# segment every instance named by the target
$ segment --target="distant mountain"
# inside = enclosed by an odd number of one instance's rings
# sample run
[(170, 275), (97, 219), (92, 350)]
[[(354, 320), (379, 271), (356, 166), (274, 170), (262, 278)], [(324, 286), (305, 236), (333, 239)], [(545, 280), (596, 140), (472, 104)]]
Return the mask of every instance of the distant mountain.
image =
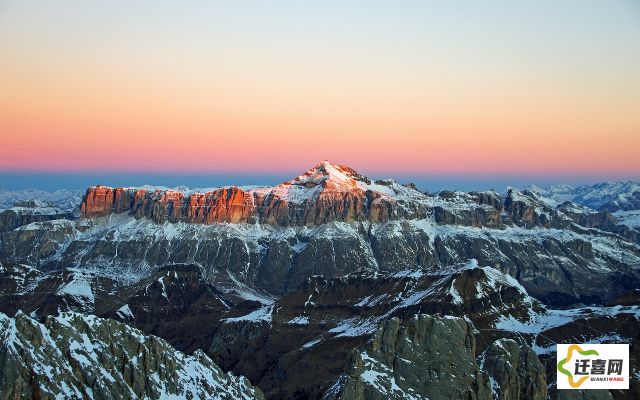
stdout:
[(12, 206), (0, 211), (0, 232), (9, 231), (14, 229), (34, 222), (38, 222), (62, 219), (71, 219), (78, 216), (77, 210), (64, 210), (55, 206), (50, 203), (39, 200), (23, 200), (14, 202)]
[(635, 182), (628, 181), (624, 182), (608, 182), (579, 186), (575, 187), (567, 185), (558, 185), (545, 188), (540, 188), (533, 186), (528, 189), (535, 192), (560, 204), (566, 201), (570, 201), (590, 208), (596, 210), (606, 210), (610, 212), (636, 210), (640, 210), (640, 184)]
[(83, 191), (79, 190), (60, 189), (52, 192), (35, 189), (13, 190), (8, 190), (0, 189), (0, 210), (12, 207), (18, 202), (37, 200), (43, 202), (67, 212), (77, 209), (82, 197)]

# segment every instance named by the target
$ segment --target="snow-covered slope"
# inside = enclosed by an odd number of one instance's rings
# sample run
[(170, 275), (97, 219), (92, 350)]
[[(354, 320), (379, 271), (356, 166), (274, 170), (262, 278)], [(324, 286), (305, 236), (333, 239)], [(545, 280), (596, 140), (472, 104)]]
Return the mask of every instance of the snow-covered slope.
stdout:
[(201, 351), (188, 355), (178, 352), (162, 339), (146, 335), (140, 331), (115, 321), (69, 312), (48, 319), (42, 324), (19, 311), (13, 319), (0, 312), (0, 392), (7, 398), (20, 398), (109, 399), (120, 398), (143, 399), (263, 399), (262, 394), (244, 378), (224, 373)]

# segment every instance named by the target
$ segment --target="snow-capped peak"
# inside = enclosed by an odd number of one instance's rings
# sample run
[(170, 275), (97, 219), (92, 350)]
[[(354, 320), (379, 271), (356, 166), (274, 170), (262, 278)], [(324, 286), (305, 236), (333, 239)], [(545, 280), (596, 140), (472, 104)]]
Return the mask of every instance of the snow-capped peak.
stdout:
[[(364, 189), (361, 187), (365, 181), (369, 181), (368, 179), (360, 175), (354, 170), (348, 167), (333, 164), (325, 160), (302, 174), (291, 180), (285, 182), (270, 189), (266, 188), (271, 194), (277, 197), (293, 203), (300, 203), (318, 197), (321, 193), (350, 192), (357, 192), (364, 193)], [(265, 189), (259, 189), (256, 191), (261, 191)]]
[(348, 167), (333, 164), (325, 160), (292, 180), (286, 182), (283, 184), (296, 185), (300, 185), (308, 187), (312, 187), (318, 185), (328, 182), (356, 187), (356, 178), (361, 178), (359, 174), (354, 170)]

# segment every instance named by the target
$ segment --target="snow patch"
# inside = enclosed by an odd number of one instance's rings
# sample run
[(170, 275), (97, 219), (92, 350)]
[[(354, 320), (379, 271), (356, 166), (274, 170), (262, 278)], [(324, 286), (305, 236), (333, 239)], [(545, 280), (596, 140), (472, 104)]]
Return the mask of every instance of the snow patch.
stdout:
[(298, 316), (288, 321), (288, 324), (299, 325), (308, 325), (310, 321), (308, 316)]
[(367, 335), (374, 332), (377, 328), (377, 320), (367, 320), (369, 319), (362, 320), (356, 317), (354, 317), (343, 321), (335, 327), (329, 330), (330, 333), (337, 333), (336, 337), (353, 337)]
[(125, 319), (129, 318), (130, 319), (134, 319), (134, 316), (128, 304), (125, 304), (116, 311), (117, 315), (122, 318)]
[(222, 321), (229, 322), (247, 321), (252, 322), (262, 322), (262, 321), (270, 323), (272, 322), (273, 305), (269, 305), (260, 308), (250, 313), (243, 316), (231, 318), (227, 318)]
[(80, 272), (73, 272), (71, 281), (58, 287), (57, 295), (68, 295), (73, 297), (83, 303), (93, 304), (95, 301), (95, 297), (91, 285), (91, 276)]

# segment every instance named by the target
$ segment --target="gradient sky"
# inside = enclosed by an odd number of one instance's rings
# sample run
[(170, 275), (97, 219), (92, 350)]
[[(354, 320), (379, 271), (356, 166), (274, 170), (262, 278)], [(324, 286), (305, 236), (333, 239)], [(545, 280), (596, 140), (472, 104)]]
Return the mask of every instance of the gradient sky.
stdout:
[(386, 176), (525, 176), (611, 179), (640, 177), (640, 3), (636, 1), (382, 1), (111, 1), (107, 2), (4, 0), (0, 4), (0, 172), (41, 171), (84, 174), (114, 172), (197, 174), (251, 173), (292, 175), (326, 159), (351, 166), (365, 173)]

